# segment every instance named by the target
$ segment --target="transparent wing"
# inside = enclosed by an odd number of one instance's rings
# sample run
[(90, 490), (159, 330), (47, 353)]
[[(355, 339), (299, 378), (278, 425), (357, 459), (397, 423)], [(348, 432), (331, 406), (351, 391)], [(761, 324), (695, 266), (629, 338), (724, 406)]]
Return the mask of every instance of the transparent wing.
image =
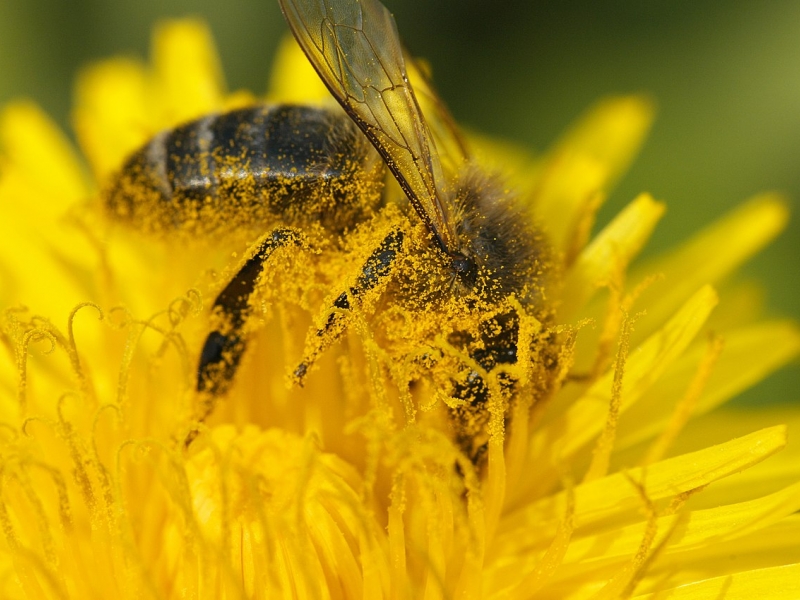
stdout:
[(461, 169), (471, 158), (471, 152), (468, 143), (445, 104), (438, 95), (431, 80), (429, 72), (424, 61), (420, 64), (405, 50), (404, 55), (409, 79), (428, 128), (433, 138), (438, 155), (448, 179), (456, 176)]
[(378, 0), (278, 0), (295, 37), (324, 82), (346, 111), (365, 133), (382, 156), (411, 202), (444, 251), (451, 253), (455, 250), (455, 236), (453, 232), (442, 170), (438, 155), (407, 76), (402, 47), (392, 15)]

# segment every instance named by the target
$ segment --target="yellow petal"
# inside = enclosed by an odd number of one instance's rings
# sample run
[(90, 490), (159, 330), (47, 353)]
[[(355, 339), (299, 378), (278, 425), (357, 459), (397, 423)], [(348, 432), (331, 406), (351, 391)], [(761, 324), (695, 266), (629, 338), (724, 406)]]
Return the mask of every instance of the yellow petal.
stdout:
[(791, 600), (800, 597), (800, 563), (782, 566), (735, 573), (695, 583), (669, 590), (665, 590), (650, 594), (633, 596), (634, 600), (705, 600), (722, 597), (726, 600), (781, 599)]
[(634, 283), (653, 274), (663, 274), (665, 278), (650, 285), (639, 298), (637, 305), (647, 307), (647, 315), (637, 323), (635, 339), (640, 339), (651, 331), (679, 306), (700, 285), (717, 283), (776, 236), (785, 226), (788, 219), (787, 203), (777, 194), (765, 194), (752, 199), (698, 234), (691, 240), (677, 249), (636, 268), (629, 280)]
[(292, 35), (287, 35), (281, 41), (274, 61), (268, 88), (267, 101), (281, 103), (314, 103), (331, 102), (332, 98), (329, 92)]
[[(724, 348), (696, 405), (695, 414), (699, 415), (709, 411), (767, 377), (772, 372), (785, 364), (800, 352), (800, 331), (794, 323), (781, 321), (762, 323), (723, 334)], [(698, 340), (689, 351), (673, 364), (657, 384), (621, 419), (618, 440), (618, 448), (623, 448), (651, 437), (662, 430), (670, 416), (676, 401), (681, 397), (705, 351), (706, 340)]]
[(186, 19), (164, 22), (156, 29), (153, 41), (153, 52), (154, 72), (158, 96), (161, 102), (160, 128), (164, 128), (221, 110), (224, 102), (225, 83), (211, 33), (203, 21)]
[[(770, 459), (734, 477), (723, 479), (690, 500), (693, 508), (717, 506), (724, 503), (743, 501), (758, 495), (766, 495), (800, 480), (800, 436), (789, 435), (786, 447)], [(715, 411), (690, 422), (675, 443), (673, 449), (674, 453), (682, 453), (741, 434), (753, 428), (785, 423), (791, 433), (800, 428), (800, 414), (795, 410), (789, 409), (785, 406), (778, 405), (771, 407), (761, 407), (757, 410), (740, 407), (726, 407)]]
[(638, 96), (629, 96), (609, 99), (600, 103), (584, 116), (551, 152), (540, 173), (540, 180), (535, 193), (535, 203), (555, 246), (566, 251), (576, 243), (574, 238), (583, 223), (599, 206), (598, 195), (602, 198), (629, 164), (639, 147), (652, 121), (654, 109), (651, 100)]
[[(591, 526), (601, 522), (608, 524), (629, 518), (641, 504), (641, 496), (629, 480), (641, 482), (647, 497), (653, 502), (700, 488), (757, 464), (786, 446), (786, 426), (776, 426), (752, 433), (719, 445), (656, 463), (645, 468), (630, 469), (626, 474), (618, 473), (574, 487), (575, 509), (574, 518), (576, 529)], [(506, 555), (520, 554), (519, 550), (532, 545), (546, 544), (554, 535), (564, 511), (566, 492), (560, 492), (529, 505), (504, 517), (496, 538), (494, 551)]]
[(7, 106), (0, 117), (0, 139), (4, 149), (0, 190), (0, 236), (3, 240), (0, 250), (0, 296), (6, 304), (17, 304), (23, 301), (35, 311), (43, 311), (47, 314), (68, 314), (72, 307), (87, 297), (90, 275), (96, 256), (85, 236), (77, 228), (65, 226), (68, 221), (68, 212), (79, 202), (86, 202), (89, 192), (80, 165), (65, 137), (52, 122), (33, 103), (19, 102)]
[(609, 175), (606, 167), (592, 157), (579, 154), (571, 154), (552, 159), (544, 164), (532, 196), (532, 202), (538, 215), (542, 220), (548, 236), (555, 248), (567, 253), (573, 250), (573, 240), (579, 228), (587, 226), (586, 218), (590, 219), (589, 226), (593, 221), (594, 214), (605, 199), (603, 189)]
[(649, 238), (653, 229), (665, 211), (665, 205), (655, 201), (647, 194), (642, 194), (630, 204), (585, 247), (567, 275), (563, 290), (560, 313), (566, 318), (587, 302), (600, 285), (608, 283), (615, 271), (624, 269), (638, 253)]
[(73, 123), (80, 144), (98, 180), (102, 183), (109, 174), (120, 168), (125, 158), (159, 130), (154, 103), (148, 95), (148, 83), (144, 65), (131, 59), (118, 58), (99, 63), (83, 70), (76, 85), (75, 106), (73, 113)]
[(722, 301), (720, 305), (709, 320), (709, 330), (721, 332), (742, 327), (743, 325), (757, 322), (766, 313), (766, 292), (764, 286), (758, 281), (741, 281), (735, 279), (730, 282), (726, 282), (719, 288)]
[[(665, 555), (706, 544), (710, 540), (722, 541), (739, 537), (774, 523), (800, 509), (800, 483), (770, 495), (746, 502), (662, 517), (658, 521), (658, 539), (671, 534), (664, 551)], [(612, 563), (626, 561), (637, 549), (644, 533), (645, 522), (582, 537), (573, 541), (564, 559), (566, 573), (574, 575), (583, 570), (594, 570), (594, 560), (603, 562), (603, 568), (614, 568)], [(650, 473), (644, 473), (645, 480)]]
[(21, 196), (14, 199), (16, 212), (14, 218), (59, 218), (74, 202), (85, 200), (89, 190), (80, 162), (67, 139), (50, 118), (44, 114), (38, 106), (29, 101), (18, 101), (6, 105), (0, 114), (0, 146), (3, 152), (3, 166), (0, 193), (15, 185), (25, 185), (25, 190), (15, 190)]
[[(669, 574), (669, 565), (681, 567), (680, 571), (685, 573), (691, 569), (696, 572), (694, 580), (701, 579), (703, 573), (719, 573), (720, 570), (710, 571), (704, 563), (692, 569), (691, 565), (681, 564), (683, 554), (701, 547), (707, 548), (711, 545), (726, 545), (730, 552), (739, 552), (738, 547), (729, 543), (746, 535), (749, 530), (762, 531), (765, 526), (781, 522), (782, 518), (800, 506), (800, 485), (795, 485), (780, 492), (758, 500), (677, 515), (664, 516), (657, 520), (655, 546), (663, 544), (654, 566), (639, 584), (639, 588), (650, 589), (663, 587), (664, 574)], [(588, 590), (598, 587), (613, 578), (639, 549), (647, 524), (639, 523), (633, 525), (584, 537), (573, 542), (551, 590), (544, 590), (544, 597), (554, 597), (554, 593), (564, 589), (570, 590), (572, 598), (580, 588)], [(757, 562), (741, 565), (743, 570), (757, 566)]]
[[(621, 399), (621, 414), (636, 402), (664, 372), (669, 365), (683, 352), (700, 329), (717, 302), (716, 294), (712, 288), (704, 287), (695, 294), (660, 331), (652, 336), (631, 354), (626, 364)], [(534, 464), (542, 465), (563, 460), (577, 452), (596, 436), (604, 427), (612, 392), (613, 372), (608, 372), (566, 410), (565, 414), (542, 426), (533, 436), (529, 452), (529, 460)], [(535, 483), (541, 488), (546, 477), (540, 476)]]
[(554, 149), (554, 155), (563, 152), (580, 153), (592, 157), (605, 166), (609, 176), (608, 184), (613, 184), (619, 175), (625, 172), (638, 151), (653, 121), (655, 106), (653, 100), (644, 96), (624, 96), (609, 98), (600, 102), (588, 111), (562, 138)]
[(800, 536), (800, 515), (791, 515), (773, 524), (731, 540), (717, 540), (712, 544), (701, 545), (660, 556), (653, 566), (653, 570), (643, 582), (640, 589), (642, 593), (654, 590), (664, 590), (729, 573), (747, 572), (765, 566), (800, 563), (800, 545), (796, 544)]

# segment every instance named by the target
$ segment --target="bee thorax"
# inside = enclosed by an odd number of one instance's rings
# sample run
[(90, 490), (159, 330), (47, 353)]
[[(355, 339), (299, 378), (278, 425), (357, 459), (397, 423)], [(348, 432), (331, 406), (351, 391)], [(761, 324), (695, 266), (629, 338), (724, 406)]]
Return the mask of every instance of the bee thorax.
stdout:
[(536, 230), (532, 218), (519, 206), (518, 199), (505, 188), (499, 178), (485, 173), (474, 167), (468, 167), (459, 180), (456, 193), (456, 234), (463, 249), (453, 261), (453, 267), (462, 283), (480, 296), (491, 302), (512, 295), (525, 298), (539, 283), (545, 268), (546, 244)]

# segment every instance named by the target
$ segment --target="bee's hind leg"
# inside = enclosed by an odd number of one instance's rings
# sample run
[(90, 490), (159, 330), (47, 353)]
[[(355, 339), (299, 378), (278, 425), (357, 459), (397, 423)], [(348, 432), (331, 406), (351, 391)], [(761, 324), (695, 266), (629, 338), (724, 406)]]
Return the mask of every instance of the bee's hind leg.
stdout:
[(246, 340), (243, 329), (250, 312), (250, 299), (270, 257), (277, 249), (288, 246), (301, 246), (301, 237), (295, 230), (280, 227), (264, 237), (253, 255), (236, 274), (215, 300), (212, 309), (220, 325), (207, 336), (200, 357), (197, 373), (196, 389), (200, 396), (201, 404), (198, 408), (198, 420), (202, 421), (210, 413), (217, 398), (225, 394), (231, 386), (246, 346)]
[(307, 344), (307, 350), (303, 360), (293, 372), (293, 379), (298, 385), (302, 385), (309, 368), (321, 353), (344, 333), (353, 303), (360, 302), (366, 294), (384, 283), (390, 273), (395, 260), (401, 251), (404, 236), (401, 229), (393, 229), (369, 256), (362, 267), (354, 285), (336, 297), (323, 326), (311, 336)]

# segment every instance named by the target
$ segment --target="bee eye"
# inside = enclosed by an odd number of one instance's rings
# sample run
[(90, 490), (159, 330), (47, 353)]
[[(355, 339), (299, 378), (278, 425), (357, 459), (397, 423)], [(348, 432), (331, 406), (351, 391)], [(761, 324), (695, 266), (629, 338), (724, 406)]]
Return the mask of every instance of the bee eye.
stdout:
[(468, 286), (474, 283), (476, 279), (477, 270), (475, 261), (471, 258), (461, 253), (456, 253), (451, 256), (451, 266), (457, 277), (461, 280), (463, 284)]

